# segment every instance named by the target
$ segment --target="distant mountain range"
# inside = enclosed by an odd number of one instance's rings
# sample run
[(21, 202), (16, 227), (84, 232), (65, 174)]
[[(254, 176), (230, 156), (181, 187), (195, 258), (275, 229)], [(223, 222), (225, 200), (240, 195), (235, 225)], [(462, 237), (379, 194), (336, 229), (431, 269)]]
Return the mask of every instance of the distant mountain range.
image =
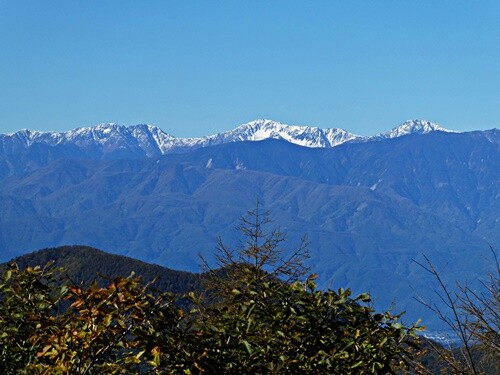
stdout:
[(429, 121), (411, 120), (406, 122), (386, 133), (370, 137), (362, 137), (337, 128), (325, 129), (303, 126), (291, 126), (269, 120), (255, 120), (230, 131), (199, 138), (176, 138), (157, 127), (148, 125), (122, 126), (114, 124), (101, 124), (94, 127), (80, 128), (63, 133), (22, 130), (13, 134), (0, 135), (0, 150), (8, 154), (13, 154), (37, 144), (52, 146), (65, 146), (75, 148), (87, 157), (103, 159), (114, 159), (126, 157), (152, 157), (172, 153), (185, 152), (196, 148), (211, 146), (233, 142), (250, 141), (257, 141), (270, 138), (286, 140), (291, 143), (307, 147), (331, 148), (347, 142), (366, 141), (377, 139), (392, 138), (415, 133), (421, 134), (433, 131), (448, 131)]
[(291, 248), (303, 234), (309, 234), (312, 256), (311, 265), (322, 287), (352, 287), (356, 292), (371, 291), (377, 308), (385, 308), (393, 301), (397, 310), (407, 309), (409, 321), (421, 317), (431, 329), (438, 330), (443, 326), (413, 298), (418, 294), (432, 299), (435, 282), (412, 259), (421, 260), (423, 253), (429, 256), (443, 273), (443, 278), (453, 286), (456, 280), (474, 283), (490, 268), (489, 246), (500, 250), (500, 131), (496, 129), (463, 133), (450, 132), (426, 121), (410, 121), (385, 134), (372, 137), (359, 137), (340, 130), (289, 126), (259, 119), (227, 133), (196, 139), (178, 139), (145, 124), (132, 127), (105, 125), (62, 133), (44, 133), (25, 131), (0, 136), (0, 261), (37, 249), (62, 245), (82, 244), (187, 271), (199, 271), (199, 253), (210, 260), (220, 235), (227, 244), (238, 246), (237, 221), (259, 199), (288, 237)]

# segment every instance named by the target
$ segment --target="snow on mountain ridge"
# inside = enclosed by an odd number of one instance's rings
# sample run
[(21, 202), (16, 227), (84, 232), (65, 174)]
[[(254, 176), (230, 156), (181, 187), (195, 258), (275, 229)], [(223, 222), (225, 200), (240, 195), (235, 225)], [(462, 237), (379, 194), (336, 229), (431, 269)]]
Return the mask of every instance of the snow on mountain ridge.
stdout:
[(347, 141), (364, 138), (350, 133), (342, 129), (333, 128), (327, 129), (323, 129), (316, 127), (288, 125), (270, 120), (256, 120), (249, 123), (241, 125), (235, 129), (226, 133), (228, 135), (232, 134), (239, 135), (240, 140), (250, 140), (254, 141), (272, 138), (283, 139), (292, 143), (307, 147), (334, 147)]
[(257, 141), (271, 138), (282, 139), (301, 146), (315, 148), (331, 148), (346, 142), (393, 138), (416, 133), (421, 134), (433, 131), (449, 131), (432, 122), (421, 120), (410, 120), (394, 128), (389, 132), (372, 137), (365, 137), (353, 134), (338, 128), (322, 128), (306, 126), (288, 125), (276, 121), (260, 119), (239, 126), (232, 130), (202, 137), (186, 138), (177, 138), (155, 126), (144, 124), (129, 126), (124, 126), (113, 123), (102, 123), (92, 127), (83, 127), (64, 132), (44, 132), (24, 130), (8, 135), (0, 135), (0, 143), (21, 143), (23, 147), (28, 147), (35, 143), (41, 143), (53, 146), (60, 144), (74, 144), (80, 148), (99, 150), (100, 155), (127, 149), (152, 157), (173, 152), (182, 152), (190, 149), (210, 146), (233, 142), (248, 141)]
[(435, 123), (425, 120), (419, 120), (415, 119), (413, 120), (409, 120), (401, 124), (382, 135), (382, 137), (387, 138), (394, 138), (411, 134), (423, 134), (428, 133), (433, 131), (454, 132), (444, 128)]
[(290, 125), (270, 120), (257, 120), (243, 124), (232, 130), (203, 137), (191, 138), (173, 138), (162, 148), (163, 154), (176, 149), (211, 146), (226, 143), (244, 141), (257, 141), (270, 138), (282, 139), (295, 144), (307, 147), (334, 147), (342, 143), (353, 140), (361, 140), (365, 138), (349, 133), (342, 129), (323, 129), (315, 127)]

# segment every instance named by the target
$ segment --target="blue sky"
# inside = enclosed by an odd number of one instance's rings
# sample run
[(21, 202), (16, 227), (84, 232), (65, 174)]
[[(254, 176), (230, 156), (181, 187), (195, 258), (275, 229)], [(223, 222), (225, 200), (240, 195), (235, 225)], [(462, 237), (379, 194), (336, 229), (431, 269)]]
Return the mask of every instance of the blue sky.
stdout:
[(369, 135), (384, 131), (408, 119), (416, 118), (427, 119), (458, 131), (500, 127), (500, 2), (495, 0), (292, 1), (13, 1), (0, 1), (0, 133), (12, 132), (23, 128), (58, 131), (105, 122), (114, 122), (125, 125), (149, 122), (178, 137), (199, 136), (231, 129), (252, 119), (265, 118), (292, 124), (342, 128), (358, 134)]

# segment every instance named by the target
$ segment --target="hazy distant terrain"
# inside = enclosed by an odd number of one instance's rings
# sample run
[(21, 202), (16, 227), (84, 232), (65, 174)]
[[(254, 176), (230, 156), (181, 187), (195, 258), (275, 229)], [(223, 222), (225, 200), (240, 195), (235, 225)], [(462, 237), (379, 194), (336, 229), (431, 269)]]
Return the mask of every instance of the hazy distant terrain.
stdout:
[(305, 233), (309, 236), (313, 271), (320, 275), (319, 282), (322, 287), (350, 287), (359, 292), (371, 291), (377, 307), (386, 307), (394, 300), (397, 310), (407, 309), (411, 320), (423, 315), (425, 324), (434, 327), (428, 312), (414, 300), (415, 291), (432, 297), (429, 287), (434, 283), (412, 259), (422, 260), (422, 252), (431, 257), (448, 282), (474, 280), (484, 275), (490, 264), (489, 245), (500, 249), (500, 130), (464, 133), (433, 131), (429, 133), (346, 141), (333, 147), (305, 147), (274, 137), (257, 142), (232, 141), (215, 145), (208, 144), (178, 153), (150, 156), (136, 148), (118, 148), (105, 158), (101, 147), (68, 142), (16, 144), (12, 138), (0, 140), (0, 247), (2, 261), (33, 250), (62, 245), (82, 244), (156, 263), (175, 269), (199, 271), (199, 253), (210, 259), (219, 235), (229, 244), (236, 244), (238, 218), (254, 207), (258, 198), (276, 222), (287, 234), (291, 248)]

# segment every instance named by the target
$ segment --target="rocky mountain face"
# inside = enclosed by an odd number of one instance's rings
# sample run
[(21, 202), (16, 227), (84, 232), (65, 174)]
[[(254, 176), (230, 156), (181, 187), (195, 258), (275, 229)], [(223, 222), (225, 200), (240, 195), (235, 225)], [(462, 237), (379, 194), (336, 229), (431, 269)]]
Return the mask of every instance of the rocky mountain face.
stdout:
[[(431, 259), (451, 287), (458, 281), (475, 283), (491, 268), (490, 247), (500, 249), (500, 130), (463, 133), (446, 132), (429, 123), (405, 124), (384, 135), (371, 138), (352, 138), (334, 147), (326, 132), (312, 129), (290, 129), (259, 122), (206, 143), (174, 153), (159, 151), (159, 135), (146, 126), (129, 128), (104, 126), (100, 129), (74, 131), (91, 141), (71, 141), (41, 133), (46, 141), (35, 141), (35, 132), (20, 132), (0, 138), (0, 261), (37, 249), (62, 245), (82, 244), (183, 270), (199, 271), (199, 254), (210, 260), (219, 235), (229, 245), (238, 246), (237, 220), (259, 200), (288, 237), (290, 250), (304, 234), (308, 234), (312, 253), (311, 266), (322, 287), (352, 287), (355, 292), (370, 291), (378, 308), (386, 308), (394, 301), (397, 310), (408, 310), (407, 321), (421, 318), (432, 331), (443, 327), (415, 298), (420, 295), (427, 299), (434, 298), (435, 281), (413, 260), (422, 261), (423, 253)], [(105, 131), (120, 136), (127, 152), (117, 152), (116, 142), (104, 137)], [(285, 138), (300, 139), (300, 134), (318, 146), (324, 140), (321, 147), (302, 147)], [(165, 144), (174, 139), (165, 134)]]

